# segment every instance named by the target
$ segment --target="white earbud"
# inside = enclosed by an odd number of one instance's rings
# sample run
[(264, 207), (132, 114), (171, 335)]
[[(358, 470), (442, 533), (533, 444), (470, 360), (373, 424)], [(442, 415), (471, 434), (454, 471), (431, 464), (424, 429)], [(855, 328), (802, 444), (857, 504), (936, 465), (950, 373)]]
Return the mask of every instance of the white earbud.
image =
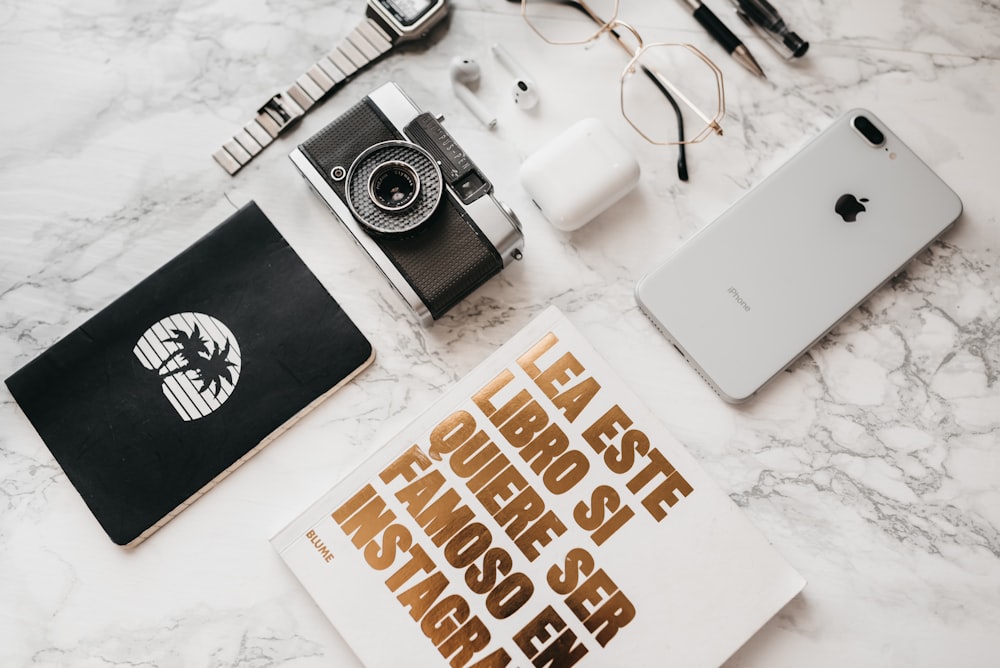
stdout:
[(473, 89), (478, 87), (481, 71), (478, 63), (474, 59), (463, 57), (456, 57), (451, 61), (450, 70), (450, 75), (455, 95), (467, 106), (474, 116), (490, 129), (495, 128), (496, 120), (492, 113), (483, 106), (473, 93)]
[(525, 110), (529, 110), (537, 106), (539, 99), (537, 88), (534, 82), (506, 49), (500, 44), (493, 44), (492, 50), (495, 56), (502, 66), (516, 77), (512, 87), (512, 93), (516, 105)]

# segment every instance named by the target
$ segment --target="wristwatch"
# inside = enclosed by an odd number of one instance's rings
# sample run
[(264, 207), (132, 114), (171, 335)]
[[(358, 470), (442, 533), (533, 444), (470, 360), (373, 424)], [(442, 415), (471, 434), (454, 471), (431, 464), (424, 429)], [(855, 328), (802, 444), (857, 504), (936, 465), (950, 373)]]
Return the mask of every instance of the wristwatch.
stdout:
[(352, 75), (386, 53), (397, 44), (421, 38), (448, 13), (447, 0), (367, 0), (365, 19), (349, 33), (343, 41), (300, 76), (288, 89), (273, 96), (258, 109), (255, 117), (213, 154), (214, 159), (231, 175), (235, 174), (317, 103)]

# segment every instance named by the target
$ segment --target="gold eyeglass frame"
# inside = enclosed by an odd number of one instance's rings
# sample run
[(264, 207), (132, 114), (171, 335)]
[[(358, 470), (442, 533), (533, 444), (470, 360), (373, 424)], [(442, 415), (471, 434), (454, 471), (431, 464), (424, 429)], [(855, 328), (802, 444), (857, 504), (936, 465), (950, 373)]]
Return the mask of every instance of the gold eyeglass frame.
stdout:
[[(578, 5), (599, 27), (589, 36), (582, 40), (560, 41), (552, 40), (546, 33), (532, 22), (527, 9), (532, 0), (521, 0), (521, 16), (532, 30), (546, 43), (554, 45), (584, 45), (596, 40), (605, 33), (609, 33), (631, 58), (621, 75), (619, 100), (621, 113), (637, 133), (650, 143), (657, 145), (687, 145), (701, 142), (713, 134), (723, 135), (721, 122), (725, 115), (725, 95), (722, 72), (714, 62), (694, 45), (687, 43), (653, 43), (646, 46), (638, 31), (631, 25), (617, 18), (621, 0), (614, 0), (614, 8), (610, 20), (598, 16), (585, 0), (572, 0), (572, 4)], [(706, 124), (693, 138), (680, 141), (661, 142), (649, 137), (633, 120), (626, 111), (624, 90), (626, 81), (637, 72), (637, 64), (643, 53), (655, 47), (680, 47), (688, 50), (706, 65), (714, 76), (718, 102), (715, 114), (709, 115), (696, 105), (666, 77), (660, 72), (644, 66), (646, 72), (679, 99)], [(636, 48), (632, 48), (614, 29), (622, 28), (632, 35), (636, 43)]]

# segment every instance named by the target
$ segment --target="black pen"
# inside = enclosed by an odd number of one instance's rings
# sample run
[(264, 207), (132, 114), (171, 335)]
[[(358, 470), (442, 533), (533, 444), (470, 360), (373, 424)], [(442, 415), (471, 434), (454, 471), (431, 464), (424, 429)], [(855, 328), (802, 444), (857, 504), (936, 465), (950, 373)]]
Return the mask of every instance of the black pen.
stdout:
[(748, 70), (755, 75), (766, 78), (762, 69), (747, 48), (735, 34), (731, 32), (725, 24), (706, 6), (698, 0), (685, 0), (688, 6), (692, 8), (694, 17), (723, 48), (735, 59)]
[(737, 13), (743, 21), (752, 27), (756, 27), (773, 42), (784, 48), (786, 57), (798, 58), (804, 55), (810, 45), (789, 28), (775, 8), (766, 0), (731, 0), (735, 6)]

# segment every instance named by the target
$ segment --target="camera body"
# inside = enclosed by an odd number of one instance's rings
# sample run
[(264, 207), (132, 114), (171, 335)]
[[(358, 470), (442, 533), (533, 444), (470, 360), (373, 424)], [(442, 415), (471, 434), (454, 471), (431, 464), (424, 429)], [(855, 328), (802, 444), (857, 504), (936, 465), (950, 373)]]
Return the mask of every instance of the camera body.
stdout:
[(298, 147), (289, 156), (310, 185), (352, 235), (426, 327), (470, 293), (522, 254), (524, 242), (520, 224), (513, 212), (494, 197), (492, 185), (431, 113), (422, 112), (396, 84), (390, 82), (377, 89)]

